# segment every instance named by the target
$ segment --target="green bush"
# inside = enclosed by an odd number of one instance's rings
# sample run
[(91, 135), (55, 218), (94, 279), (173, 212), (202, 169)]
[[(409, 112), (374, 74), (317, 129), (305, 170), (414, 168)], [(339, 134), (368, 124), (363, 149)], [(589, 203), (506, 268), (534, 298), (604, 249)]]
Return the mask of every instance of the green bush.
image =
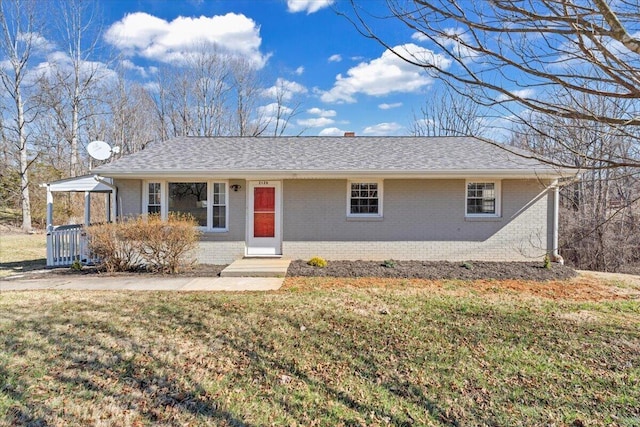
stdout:
[(552, 268), (551, 259), (548, 253), (544, 257), (543, 261), (543, 265), (545, 269), (550, 269)]
[(89, 244), (89, 248), (94, 256), (100, 260), (100, 265), (110, 272), (145, 269), (149, 271), (173, 274), (194, 264), (195, 260), (190, 257), (198, 242), (200, 234), (194, 219), (183, 215), (170, 214), (167, 221), (162, 221), (158, 215), (152, 215), (122, 222), (90, 226), (87, 233)]
[(320, 257), (312, 257), (307, 263), (308, 265), (318, 267), (323, 268), (327, 266), (327, 261), (324, 259)]
[(390, 259), (388, 260), (384, 260), (382, 264), (380, 264), (384, 267), (389, 268), (395, 268), (396, 266), (396, 262)]

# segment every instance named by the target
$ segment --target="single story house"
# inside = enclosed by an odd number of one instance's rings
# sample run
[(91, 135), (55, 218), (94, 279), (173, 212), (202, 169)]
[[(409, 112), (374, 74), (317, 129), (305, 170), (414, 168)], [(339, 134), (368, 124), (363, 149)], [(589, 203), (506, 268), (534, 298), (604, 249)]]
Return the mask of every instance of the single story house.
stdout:
[(190, 213), (203, 230), (198, 257), (201, 263), (228, 263), (245, 256), (280, 256), (296, 259), (308, 259), (317, 255), (329, 260), (488, 260), (507, 261), (540, 260), (546, 254), (557, 254), (558, 204), (558, 182), (573, 172), (552, 167), (522, 150), (501, 147), (473, 137), (358, 137), (347, 135), (340, 137), (180, 137), (150, 144), (145, 149), (93, 169), (93, 174), (110, 179), (117, 191), (115, 211), (120, 218), (157, 212), (164, 218), (171, 212)]

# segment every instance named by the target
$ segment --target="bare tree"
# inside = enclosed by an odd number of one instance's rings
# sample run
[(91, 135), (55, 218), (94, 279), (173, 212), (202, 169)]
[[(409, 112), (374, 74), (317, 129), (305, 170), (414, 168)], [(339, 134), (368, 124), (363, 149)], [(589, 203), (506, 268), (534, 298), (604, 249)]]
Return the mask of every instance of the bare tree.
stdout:
[(69, 171), (72, 177), (78, 175), (83, 169), (79, 151), (82, 127), (97, 110), (93, 104), (104, 101), (100, 94), (104, 88), (100, 88), (109, 72), (104, 63), (94, 61), (100, 38), (100, 27), (97, 16), (97, 6), (93, 1), (81, 0), (65, 0), (56, 11), (59, 15), (57, 31), (65, 52), (65, 56), (58, 56), (56, 61), (52, 64), (52, 75), (42, 79), (43, 101), (55, 112), (59, 127), (70, 147)]
[(274, 101), (266, 106), (262, 107), (263, 113), (259, 120), (262, 125), (262, 133), (268, 130), (272, 136), (277, 137), (284, 135), (292, 119), (301, 112), (302, 103), (295, 98), (295, 91), (290, 87), (293, 83), (281, 78), (277, 78), (273, 87), (266, 91), (269, 99)]
[[(627, 125), (640, 125), (640, 47), (640, 39), (634, 36), (640, 29), (640, 9), (636, 0), (621, 0), (617, 2), (569, 0), (504, 0), (469, 2), (450, 0), (386, 0), (388, 15), (381, 17), (368, 12), (369, 2), (351, 0), (355, 15), (350, 18), (364, 35), (377, 41), (403, 59), (441, 79), (482, 106), (498, 110), (503, 109), (513, 116), (518, 116), (527, 111), (591, 123), (601, 123), (618, 127), (622, 133)], [(378, 25), (389, 25), (389, 20), (402, 24), (413, 32), (413, 37), (430, 48), (446, 56), (447, 61), (436, 61), (433, 55), (413, 55), (401, 47), (394, 46), (382, 36)], [(619, 102), (633, 100), (626, 111), (619, 110), (600, 112), (589, 109), (590, 105), (581, 103), (581, 95), (588, 95)], [(634, 157), (607, 156), (601, 167), (640, 166), (640, 160), (636, 152)], [(465, 93), (463, 87), (475, 88), (473, 92)]]
[(186, 56), (183, 61), (161, 69), (158, 74), (155, 86), (149, 93), (154, 101), (158, 125), (162, 139), (178, 136), (222, 136), (226, 135), (243, 136), (261, 136), (275, 120), (275, 137), (284, 133), (288, 120), (297, 113), (297, 108), (284, 107), (284, 102), (287, 94), (285, 86), (275, 91), (281, 94), (277, 101), (277, 115), (275, 119), (265, 112), (263, 107), (257, 105), (264, 91), (260, 70), (248, 59), (221, 52), (215, 45), (201, 44), (196, 51)]
[(42, 41), (41, 24), (36, 15), (37, 2), (26, 0), (2, 0), (0, 4), (0, 23), (2, 34), (0, 38), (0, 54), (7, 59), (7, 66), (0, 66), (0, 79), (5, 90), (5, 95), (10, 98), (12, 106), (11, 118), (4, 125), (6, 136), (11, 142), (19, 158), (20, 193), (22, 216), (22, 229), (27, 232), (32, 231), (32, 222), (29, 186), (29, 169), (34, 159), (30, 156), (28, 126), (36, 111), (27, 103), (29, 86), (26, 80), (32, 55), (38, 43)]
[(480, 106), (469, 98), (462, 95), (445, 86), (445, 89), (429, 92), (428, 98), (420, 109), (419, 113), (414, 112), (413, 121), (410, 127), (410, 133), (415, 136), (481, 136), (486, 129), (486, 123), (480, 111)]
[(147, 90), (140, 85), (120, 77), (107, 94), (108, 114), (94, 115), (89, 127), (90, 133), (90, 139), (97, 139), (109, 141), (113, 146), (120, 147), (120, 151), (112, 157), (116, 158), (139, 151), (149, 142), (160, 139), (158, 117), (154, 112), (155, 105)]
[(259, 76), (254, 64), (245, 58), (233, 58), (230, 63), (231, 72), (230, 76), (232, 81), (232, 95), (235, 99), (235, 134), (239, 136), (256, 136), (262, 133), (264, 128), (263, 124), (258, 116), (256, 116), (257, 108), (257, 103), (261, 89)]
[[(229, 121), (225, 119), (227, 98), (230, 87), (229, 83), (232, 75), (229, 55), (221, 54), (215, 45), (202, 44), (197, 51), (189, 55), (183, 71), (189, 76), (187, 81), (180, 85), (181, 94), (189, 94), (192, 98), (193, 104), (190, 109), (192, 117), (193, 127), (187, 134), (203, 136), (215, 136), (224, 134), (224, 127)], [(185, 107), (188, 107), (188, 103), (184, 102)]]
[[(561, 235), (560, 247), (566, 260), (580, 268), (610, 271), (640, 262), (640, 223), (639, 219), (640, 181), (636, 168), (624, 166), (613, 168), (607, 167), (609, 157), (628, 158), (635, 156), (640, 130), (635, 126), (630, 126), (622, 133), (619, 126), (535, 113), (530, 112), (526, 123), (515, 128), (512, 143), (532, 150), (560, 163), (574, 165), (584, 171), (579, 180), (568, 185), (561, 191)], [(579, 102), (600, 115), (623, 114), (631, 101), (613, 102), (604, 98), (583, 94)], [(556, 141), (566, 141), (561, 147)]]

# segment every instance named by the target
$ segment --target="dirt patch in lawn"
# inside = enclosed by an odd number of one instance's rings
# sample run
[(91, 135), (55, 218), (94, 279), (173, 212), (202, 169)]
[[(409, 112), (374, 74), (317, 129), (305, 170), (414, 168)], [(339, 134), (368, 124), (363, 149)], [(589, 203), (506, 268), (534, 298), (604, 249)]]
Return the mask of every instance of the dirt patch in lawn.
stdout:
[(568, 279), (576, 276), (575, 270), (566, 266), (555, 264), (549, 269), (543, 267), (542, 263), (510, 262), (434, 262), (412, 261), (396, 261), (385, 266), (383, 262), (367, 261), (329, 261), (327, 266), (323, 268), (310, 266), (304, 261), (298, 260), (292, 262), (287, 272), (287, 276), (320, 277), (361, 277), (402, 278), (409, 279), (413, 278), (437, 280), (447, 279), (468, 280), (495, 279), (513, 279), (539, 281), (560, 280)]
[(640, 289), (621, 288), (615, 285), (585, 277), (581, 276), (567, 280), (537, 281), (512, 279), (498, 280), (485, 279), (468, 281), (454, 280), (410, 279), (366, 277), (352, 278), (324, 277), (287, 277), (280, 291), (299, 291), (323, 289), (337, 289), (360, 288), (379, 289), (383, 288), (404, 289), (408, 292), (428, 293), (433, 295), (442, 294), (465, 297), (481, 295), (485, 298), (502, 300), (527, 300), (531, 298), (558, 301), (567, 301), (590, 302), (624, 300), (640, 300)]

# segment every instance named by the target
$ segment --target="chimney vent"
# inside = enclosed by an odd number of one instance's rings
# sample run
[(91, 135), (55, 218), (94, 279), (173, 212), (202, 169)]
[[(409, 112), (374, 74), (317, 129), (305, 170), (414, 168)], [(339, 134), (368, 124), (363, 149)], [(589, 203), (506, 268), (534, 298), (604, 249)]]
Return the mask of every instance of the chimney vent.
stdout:
[(344, 137), (355, 137), (355, 132), (351, 131), (344, 133)]

